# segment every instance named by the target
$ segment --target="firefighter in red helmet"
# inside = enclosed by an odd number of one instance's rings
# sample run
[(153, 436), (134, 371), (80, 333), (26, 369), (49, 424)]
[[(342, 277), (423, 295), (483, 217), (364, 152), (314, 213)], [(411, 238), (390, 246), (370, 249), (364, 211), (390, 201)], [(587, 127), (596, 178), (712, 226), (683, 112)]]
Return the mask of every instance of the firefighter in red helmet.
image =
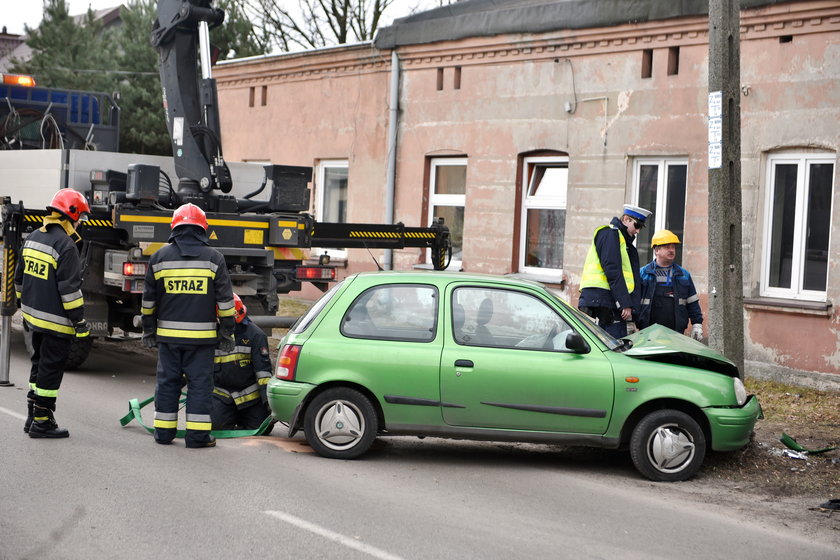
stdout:
[(72, 189), (62, 189), (55, 194), (47, 208), (51, 213), (44, 218), (42, 226), (31, 233), (26, 239), (14, 275), (15, 288), (25, 323), (32, 334), (33, 353), (31, 357), (30, 388), (27, 396), (28, 412), (24, 428), (31, 438), (62, 438), (70, 436), (68, 430), (58, 426), (53, 414), (72, 340), (89, 336), (90, 329), (84, 318), (84, 300), (81, 289), (82, 281), (82, 270), (79, 252), (76, 245), (81, 239), (76, 230), (79, 221), (86, 219), (90, 209), (87, 201), (81, 193)]
[(179, 207), (172, 216), (170, 242), (152, 255), (145, 279), (142, 302), (143, 340), (145, 346), (158, 348), (157, 380), (155, 398), (154, 439), (159, 444), (171, 444), (177, 432), (179, 403), (183, 378), (187, 384), (185, 444), (189, 448), (212, 447), (216, 441), (211, 432), (211, 415), (213, 384), (212, 376), (214, 353), (217, 346), (227, 353), (234, 348), (235, 309), (231, 283), (224, 258), (219, 251), (209, 246), (208, 225), (204, 211), (196, 205), (189, 203)]
[(247, 315), (247, 309), (239, 296), (234, 293), (235, 311), (236, 309), (235, 346), (230, 352), (218, 348), (215, 353), (214, 388), (212, 415), (213, 430), (226, 430), (237, 429), (256, 430), (270, 414), (267, 404), (266, 387), (272, 370), (267, 338), (264, 332), (251, 321)]

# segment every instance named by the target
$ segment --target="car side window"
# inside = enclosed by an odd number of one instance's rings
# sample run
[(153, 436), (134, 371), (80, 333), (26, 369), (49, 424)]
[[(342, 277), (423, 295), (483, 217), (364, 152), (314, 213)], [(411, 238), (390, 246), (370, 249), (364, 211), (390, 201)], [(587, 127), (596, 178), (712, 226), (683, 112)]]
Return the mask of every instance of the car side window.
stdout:
[(344, 337), (402, 341), (429, 342), (435, 338), (439, 298), (436, 287), (420, 284), (394, 284), (373, 287), (360, 294), (349, 307), (342, 319), (340, 329)]
[(460, 287), (453, 290), (451, 311), (453, 339), (460, 345), (561, 351), (568, 350), (565, 344), (566, 337), (573, 331), (566, 321), (542, 300), (530, 294), (509, 290), (474, 287)]

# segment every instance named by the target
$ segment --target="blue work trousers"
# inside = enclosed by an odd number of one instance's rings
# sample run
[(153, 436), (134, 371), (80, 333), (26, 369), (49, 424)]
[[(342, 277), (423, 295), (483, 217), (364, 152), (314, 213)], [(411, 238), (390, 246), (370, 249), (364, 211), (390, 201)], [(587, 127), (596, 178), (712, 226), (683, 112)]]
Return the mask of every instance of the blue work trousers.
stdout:
[(215, 345), (199, 345), (168, 343), (158, 343), (157, 384), (155, 394), (155, 439), (160, 443), (169, 443), (174, 439), (177, 430), (178, 410), (182, 387), (186, 384), (187, 389), (186, 406), (186, 431), (185, 440), (188, 445), (199, 445), (210, 442), (212, 398), (214, 385), (213, 376)]

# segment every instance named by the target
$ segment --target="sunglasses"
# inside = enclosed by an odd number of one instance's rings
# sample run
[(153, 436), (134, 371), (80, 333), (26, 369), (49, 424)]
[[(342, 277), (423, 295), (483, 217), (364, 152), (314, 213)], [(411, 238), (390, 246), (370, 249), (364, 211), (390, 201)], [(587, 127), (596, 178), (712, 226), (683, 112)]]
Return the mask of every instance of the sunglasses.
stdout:
[(644, 228), (645, 224), (636, 220), (632, 220), (633, 226), (634, 224), (635, 229), (639, 230), (643, 228)]

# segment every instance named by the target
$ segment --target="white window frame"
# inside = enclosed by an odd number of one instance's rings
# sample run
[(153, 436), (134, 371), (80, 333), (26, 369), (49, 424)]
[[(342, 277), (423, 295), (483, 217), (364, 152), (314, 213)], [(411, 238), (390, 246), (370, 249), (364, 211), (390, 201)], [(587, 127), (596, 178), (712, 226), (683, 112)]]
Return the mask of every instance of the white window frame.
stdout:
[[(318, 221), (326, 221), (321, 218), (324, 214), (325, 181), (326, 169), (348, 169), (348, 204), (349, 202), (349, 160), (343, 159), (330, 159), (328, 160), (320, 160), (317, 165), (316, 170), (315, 197), (315, 216)], [(343, 248), (330, 248), (312, 247), (310, 253), (313, 256), (319, 256), (323, 254), (328, 254), (330, 258), (347, 259), (347, 250)]]
[[(645, 166), (658, 166), (656, 193), (656, 210), (653, 215), (653, 220), (645, 225), (651, 233), (666, 228), (666, 213), (662, 210), (667, 208), (668, 200), (667, 186), (668, 168), (672, 166), (685, 166), (686, 172), (685, 197), (688, 193), (688, 157), (661, 157), (657, 158), (647, 157), (638, 157), (634, 159), (633, 178), (633, 199), (635, 205), (642, 205), (639, 201), (640, 195), (640, 167)], [(682, 227), (685, 231), (685, 209)], [(640, 262), (641, 267), (646, 265), (650, 260), (646, 262)], [(686, 209), (686, 200), (684, 199), (682, 208)]]
[[(562, 280), (563, 274), (563, 268), (553, 268), (526, 266), (525, 261), (527, 220), (527, 213), (529, 209), (541, 209), (550, 210), (567, 208), (569, 156), (539, 156), (523, 158), (522, 171), (521, 207), (519, 237), (519, 249), (518, 268), (521, 273), (531, 276), (544, 278), (548, 281), (553, 280)], [(555, 197), (537, 199), (529, 199), (529, 193), (531, 189), (531, 182), (535, 173), (529, 176), (529, 172), (533, 165), (533, 168), (542, 167), (548, 168), (553, 167), (566, 167), (566, 183), (563, 194)]]
[[(807, 204), (811, 164), (831, 164), (836, 168), (832, 180), (832, 208), (836, 196), (834, 192), (837, 159), (835, 154), (823, 152), (781, 152), (769, 155), (766, 162), (765, 197), (762, 259), (760, 289), (760, 296), (797, 300), (825, 302), (827, 298), (827, 291), (803, 290), (803, 256), (805, 249), (805, 222), (807, 218)], [(792, 263), (791, 264), (791, 288), (769, 287), (773, 211), (775, 182), (775, 164), (797, 164), (797, 185)], [(826, 278), (826, 290), (828, 287), (828, 278)], [(829, 231), (834, 226), (830, 222)], [(831, 254), (831, 245), (827, 254)], [(829, 216), (834, 216), (832, 209)]]
[[(448, 157), (430, 159), (429, 190), (429, 198), (427, 218), (427, 224), (431, 224), (434, 217), (434, 208), (440, 206), (463, 207), (466, 214), (466, 194), (461, 195), (445, 194), (436, 194), (436, 179), (437, 175), (436, 171), (438, 167), (451, 166), (462, 166), (466, 168), (468, 163), (468, 159), (464, 157), (452, 158)], [(462, 260), (456, 260), (454, 256), (447, 269), (459, 271), (462, 265)], [(430, 251), (426, 251), (426, 264), (431, 264), (431, 260)]]

